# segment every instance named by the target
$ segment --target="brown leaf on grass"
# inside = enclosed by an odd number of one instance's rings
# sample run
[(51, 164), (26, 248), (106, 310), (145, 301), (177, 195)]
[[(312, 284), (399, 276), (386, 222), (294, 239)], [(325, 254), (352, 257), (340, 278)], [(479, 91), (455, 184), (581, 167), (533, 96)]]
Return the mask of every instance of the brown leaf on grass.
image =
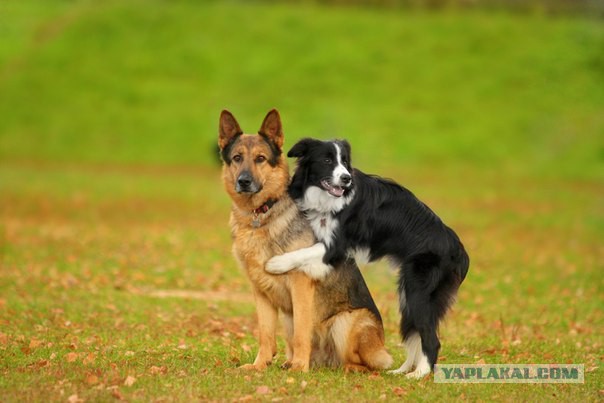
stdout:
[(73, 362), (77, 360), (78, 358), (78, 353), (73, 352), (69, 352), (65, 357), (67, 362)]
[(51, 364), (50, 363), (48, 360), (41, 360), (36, 363), (36, 365), (38, 368), (42, 368), (47, 366)]
[(243, 396), (238, 399), (238, 401), (243, 402), (247, 401), (251, 401), (255, 399), (254, 398), (253, 396), (248, 394), (248, 395)]
[(168, 371), (167, 367), (165, 366), (157, 367), (159, 366), (152, 366), (149, 371), (150, 371), (151, 374), (156, 375), (162, 374), (162, 375), (167, 373)]
[(83, 399), (80, 399), (77, 394), (72, 394), (74, 395), (69, 396), (67, 400), (68, 400), (69, 403), (76, 403), (83, 402)]
[(120, 400), (124, 400), (124, 398), (121, 392), (118, 388), (116, 388), (112, 390), (112, 395), (115, 399)]
[(40, 346), (43, 342), (37, 339), (34, 338), (30, 340), (29, 347), (30, 349), (34, 349)]
[(406, 389), (405, 389), (401, 387), (394, 387), (393, 389), (392, 387), (392, 392), (397, 396), (402, 396), (406, 394), (407, 393)]
[(86, 356), (83, 360), (83, 364), (87, 365), (91, 365), (92, 364), (96, 361), (96, 358), (97, 354), (92, 352), (87, 354)]
[(305, 390), (306, 386), (307, 388), (308, 382), (303, 380), (304, 381), (301, 381), (300, 385), (302, 390)]
[(368, 379), (373, 380), (382, 378), (381, 377), (381, 376), (379, 372), (375, 372), (371, 373), (368, 377)]
[(270, 393), (271, 391), (269, 387), (265, 385), (263, 385), (256, 388), (256, 394), (260, 394), (262, 395)]
[(136, 382), (136, 378), (134, 376), (130, 376), (130, 374), (125, 380), (123, 384), (125, 385), (123, 386), (131, 386)]
[(5, 333), (0, 332), (0, 344), (5, 345), (8, 343), (8, 335), (4, 334)]
[(480, 359), (476, 361), (476, 364), (483, 365), (487, 364), (486, 363), (486, 361), (484, 359)]
[(93, 385), (98, 383), (99, 382), (99, 378), (95, 375), (93, 374), (89, 374), (86, 378), (86, 383), (89, 385)]

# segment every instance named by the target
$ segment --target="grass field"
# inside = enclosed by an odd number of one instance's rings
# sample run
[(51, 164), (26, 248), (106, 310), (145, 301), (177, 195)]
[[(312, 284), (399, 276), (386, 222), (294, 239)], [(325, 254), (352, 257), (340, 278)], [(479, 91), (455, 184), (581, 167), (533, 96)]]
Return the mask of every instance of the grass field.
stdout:
[[(0, 401), (57, 401), (320, 400), (538, 400), (601, 401), (604, 397), (604, 246), (604, 26), (601, 20), (476, 12), (418, 12), (294, 5), (144, 1), (99, 2), (0, 2)], [(241, 373), (236, 367), (253, 360), (256, 351), (254, 306), (247, 280), (231, 256), (228, 224), (229, 202), (220, 182), (214, 147), (220, 110), (230, 108), (247, 132), (255, 132), (268, 108), (281, 110), (288, 146), (302, 136), (349, 138), (358, 168), (394, 178), (409, 187), (459, 233), (473, 261), (453, 311), (441, 330), (441, 363), (583, 363), (586, 369), (585, 385), (450, 385), (411, 381), (384, 373), (352, 374), (322, 369), (305, 374), (286, 372), (273, 365), (266, 373)], [(399, 343), (394, 274), (382, 263), (362, 269), (384, 318), (388, 345), (398, 367), (405, 358)], [(277, 361), (285, 359), (283, 343)]]

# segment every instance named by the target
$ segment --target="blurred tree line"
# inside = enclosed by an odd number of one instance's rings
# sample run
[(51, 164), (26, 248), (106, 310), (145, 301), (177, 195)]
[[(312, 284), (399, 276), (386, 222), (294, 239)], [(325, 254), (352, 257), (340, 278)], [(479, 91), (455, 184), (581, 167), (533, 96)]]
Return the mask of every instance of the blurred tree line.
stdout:
[(267, 0), (273, 3), (285, 2), (292, 3), (311, 3), (344, 6), (360, 6), (386, 8), (404, 8), (424, 10), (457, 9), (463, 9), (502, 10), (514, 12), (553, 15), (576, 14), (600, 18), (604, 17), (604, 0)]

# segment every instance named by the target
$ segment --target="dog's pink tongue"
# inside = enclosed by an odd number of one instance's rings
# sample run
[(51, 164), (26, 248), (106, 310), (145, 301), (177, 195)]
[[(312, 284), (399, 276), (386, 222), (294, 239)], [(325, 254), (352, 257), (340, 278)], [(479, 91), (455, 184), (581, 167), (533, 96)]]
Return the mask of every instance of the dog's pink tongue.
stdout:
[(337, 197), (341, 197), (343, 194), (344, 193), (344, 189), (340, 187), (336, 186), (329, 188), (329, 193), (334, 196)]

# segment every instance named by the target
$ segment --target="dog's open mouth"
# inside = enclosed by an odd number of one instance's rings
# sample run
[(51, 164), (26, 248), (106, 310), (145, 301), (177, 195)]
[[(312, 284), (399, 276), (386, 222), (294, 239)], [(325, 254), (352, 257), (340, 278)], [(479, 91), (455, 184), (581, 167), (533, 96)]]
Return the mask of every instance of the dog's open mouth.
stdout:
[(341, 197), (344, 193), (345, 189), (339, 186), (332, 185), (328, 180), (321, 180), (321, 185), (323, 188), (325, 190), (331, 195), (335, 197)]

